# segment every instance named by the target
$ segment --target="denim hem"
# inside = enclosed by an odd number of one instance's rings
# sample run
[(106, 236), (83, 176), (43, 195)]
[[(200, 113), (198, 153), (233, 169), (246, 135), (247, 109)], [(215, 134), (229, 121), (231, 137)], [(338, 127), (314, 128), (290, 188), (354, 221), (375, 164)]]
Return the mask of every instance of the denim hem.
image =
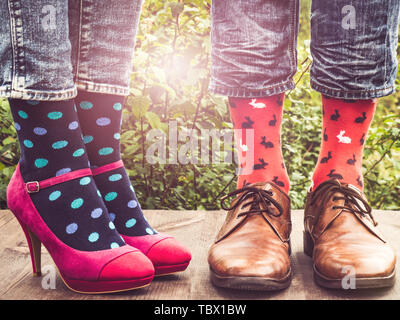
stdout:
[(395, 88), (393, 85), (389, 87), (378, 88), (369, 90), (341, 90), (329, 88), (325, 86), (318, 83), (313, 79), (311, 77), (310, 82), (311, 88), (323, 94), (334, 98), (347, 99), (369, 99), (378, 98), (389, 95), (395, 92)]
[(13, 89), (9, 86), (2, 86), (0, 89), (0, 98), (9, 98), (26, 100), (55, 101), (67, 100), (75, 98), (77, 94), (77, 89), (75, 87), (68, 89), (57, 91), (36, 90), (22, 89)]
[(76, 80), (75, 83), (78, 90), (97, 93), (107, 94), (124, 96), (128, 96), (130, 92), (129, 87), (125, 87), (107, 84), (95, 83), (89, 81), (81, 80)]
[(225, 96), (237, 98), (254, 98), (265, 97), (275, 95), (295, 88), (295, 84), (293, 80), (290, 80), (283, 83), (271, 86), (267, 88), (259, 89), (237, 88), (232, 88), (221, 86), (211, 83), (207, 89), (212, 93)]

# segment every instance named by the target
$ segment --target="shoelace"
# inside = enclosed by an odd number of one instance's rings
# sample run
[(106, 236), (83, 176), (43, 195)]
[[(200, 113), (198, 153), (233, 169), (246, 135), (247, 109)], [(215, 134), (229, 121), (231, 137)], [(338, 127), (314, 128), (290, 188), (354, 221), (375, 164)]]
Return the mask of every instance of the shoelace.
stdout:
[[(319, 206), (319, 212), (315, 218), (317, 222), (322, 212), (333, 193), (340, 193), (344, 196), (334, 196), (332, 200), (335, 201), (340, 200), (344, 200), (345, 202), (343, 206), (333, 206), (332, 209), (341, 209), (350, 212), (354, 214), (368, 215), (372, 220), (376, 227), (377, 223), (374, 218), (372, 214), (372, 209), (368, 202), (356, 191), (353, 189), (340, 183), (337, 179), (332, 179), (326, 181), (322, 183), (314, 190), (310, 203), (311, 206), (316, 204), (317, 199), (321, 198), (321, 202)], [(362, 207), (360, 204), (361, 201)]]
[[(244, 208), (249, 207), (248, 211), (241, 212), (238, 216), (238, 218), (245, 215), (254, 214), (259, 214), (265, 212), (273, 216), (278, 217), (283, 214), (283, 209), (281, 205), (273, 198), (273, 192), (269, 190), (265, 190), (249, 186), (246, 186), (242, 188), (234, 191), (221, 198), (221, 206), (223, 210), (229, 211), (233, 210), (240, 206), (243, 202), (249, 199), (253, 199), (241, 207)], [(235, 201), (233, 205), (229, 207), (225, 205), (225, 200), (232, 197), (238, 195), (239, 195), (238, 201)], [(274, 214), (270, 209), (271, 204), (275, 206), (279, 212), (278, 214)], [(262, 204), (264, 208), (263, 210), (261, 204)]]

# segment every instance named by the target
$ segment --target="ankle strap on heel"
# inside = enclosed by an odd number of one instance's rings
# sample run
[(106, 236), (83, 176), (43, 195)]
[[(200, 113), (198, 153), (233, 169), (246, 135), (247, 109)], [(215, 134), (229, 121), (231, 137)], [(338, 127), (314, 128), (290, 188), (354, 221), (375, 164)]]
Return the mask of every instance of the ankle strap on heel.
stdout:
[(96, 168), (91, 169), (92, 175), (95, 176), (118, 168), (124, 167), (123, 161), (121, 160), (119, 160)]
[(92, 176), (92, 171), (88, 168), (84, 168), (86, 169), (81, 169), (70, 172), (65, 174), (40, 181), (34, 181), (26, 182), (25, 184), (27, 193), (36, 193), (43, 189), (50, 187), (57, 184), (87, 176)]

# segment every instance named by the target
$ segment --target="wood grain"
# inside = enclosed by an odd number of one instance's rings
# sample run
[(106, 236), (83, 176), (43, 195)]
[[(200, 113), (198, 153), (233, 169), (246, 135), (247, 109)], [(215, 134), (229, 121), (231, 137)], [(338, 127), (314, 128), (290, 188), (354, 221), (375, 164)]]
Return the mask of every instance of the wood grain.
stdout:
[[(56, 289), (42, 289), (43, 277), (33, 277), (27, 245), (22, 231), (12, 214), (4, 209), (0, 214), (0, 299), (113, 299), (222, 299), (305, 299), (309, 300), (320, 299), (400, 299), (400, 279), (393, 288), (387, 289), (360, 291), (350, 291), (327, 290), (319, 287), (313, 282), (311, 259), (304, 255), (302, 251), (302, 223), (303, 213), (299, 210), (293, 211), (293, 232), (291, 238), (293, 248), (292, 261), (294, 276), (291, 286), (285, 290), (273, 293), (264, 292), (246, 292), (216, 288), (210, 283), (207, 256), (208, 249), (225, 217), (225, 213), (221, 211), (145, 211), (146, 217), (157, 231), (171, 234), (184, 243), (191, 249), (193, 257), (192, 263), (186, 271), (180, 274), (155, 279), (149, 287), (125, 293), (102, 295), (84, 295), (68, 291), (57, 274)], [(400, 212), (386, 211), (376, 211), (375, 216), (380, 223), (380, 229), (394, 247), (399, 257), (400, 249)], [(43, 249), (42, 260), (42, 266), (54, 266), (51, 257)]]

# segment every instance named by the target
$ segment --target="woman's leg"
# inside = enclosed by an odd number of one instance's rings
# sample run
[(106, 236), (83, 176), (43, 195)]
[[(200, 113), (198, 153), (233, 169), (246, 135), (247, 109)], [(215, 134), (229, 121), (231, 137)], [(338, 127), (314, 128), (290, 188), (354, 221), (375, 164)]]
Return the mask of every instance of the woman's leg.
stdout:
[[(11, 90), (10, 96), (19, 95), (26, 100), (10, 98), (9, 100), (20, 144), (21, 155), (19, 163), (21, 174), (25, 181), (39, 181), (88, 167), (88, 158), (83, 141), (74, 100), (55, 101), (75, 92), (75, 88), (72, 79), (72, 69), (69, 57), (71, 52), (68, 37), (68, 12), (67, 1), (55, 1), (44, 5), (30, 0), (26, 6), (21, 6), (20, 10), (11, 10), (11, 16), (20, 15), (11, 26), (11, 33), (20, 36), (11, 48), (17, 52), (14, 61), (13, 78), (28, 79), (25, 88)], [(97, 189), (92, 178), (87, 177), (88, 183), (80, 185), (77, 181), (68, 182), (31, 195), (32, 200), (43, 219), (61, 240), (75, 249), (87, 251), (109, 249), (112, 243), (119, 246), (124, 244), (117, 232), (110, 229), (107, 211), (97, 193)], [(84, 213), (89, 211), (97, 212), (95, 219)], [(19, 2), (10, 1), (11, 7)], [(97, 234), (99, 239), (90, 242)], [(21, 58), (18, 54), (19, 50), (24, 54)], [(50, 101), (37, 101), (45, 98)], [(54, 93), (53, 89), (62, 93)], [(18, 27), (19, 20), (22, 25)], [(31, 88), (36, 93), (31, 93)]]
[(70, 57), (71, 53), (71, 47), (68, 37), (68, 8), (67, 1), (50, 0), (45, 3), (39, 1), (23, 0), (19, 1), (8, 0), (0, 2), (0, 16), (2, 22), (0, 26), (0, 97), (29, 100), (64, 100), (73, 98), (76, 94), (76, 89), (74, 84)]
[(72, 48), (72, 62), (74, 79), (78, 90), (89, 92), (115, 95), (123, 97), (128, 95), (136, 35), (143, 0), (125, 0), (121, 1), (115, 0), (105, 2), (90, 0), (69, 0), (69, 31)]
[(95, 181), (103, 197), (104, 202), (119, 233), (123, 236), (127, 243), (139, 248), (154, 262), (157, 274), (169, 273), (185, 269), (191, 259), (189, 251), (171, 237), (159, 234), (146, 221), (128, 175), (121, 161), (120, 144), (121, 121), (124, 96), (128, 95), (136, 32), (142, 5), (142, 0), (130, 0), (102, 2), (87, 0), (72, 0), (70, 4), (70, 20), (75, 79), (79, 91), (76, 100), (79, 119)]
[[(43, 102), (30, 100), (9, 99), (10, 105), (18, 135), (20, 144), (21, 156), (19, 163), (22, 177), (27, 181), (40, 181), (83, 169), (88, 168), (88, 158), (82, 138), (82, 134), (73, 100), (67, 100), (54, 102), (50, 101)], [(78, 250), (89, 251), (102, 250), (124, 245), (124, 242), (114, 228), (110, 228), (111, 224), (108, 216), (107, 210), (98, 194), (98, 190), (92, 177), (88, 176), (81, 179), (59, 184), (45, 190), (31, 194), (31, 198), (42, 218), (59, 239), (68, 245)]]
[(92, 176), (74, 101), (68, 98), (76, 94), (76, 89), (73, 82), (72, 69), (70, 58), (71, 48), (68, 36), (68, 1), (48, 1), (44, 4), (36, 1), (15, 1), (9, 0), (1, 3), (1, 15), (9, 15), (8, 33), (2, 37), (9, 46), (4, 49), (12, 52), (10, 61), (4, 65), (9, 68), (4, 74), (2, 94), (8, 97), (20, 144), (21, 156), (16, 170), (8, 186), (7, 197), (8, 206), (16, 216), (27, 236), (35, 273), (40, 273), (40, 242), (44, 244), (53, 258), (65, 283), (74, 290), (84, 292), (107, 292), (131, 289), (145, 285), (151, 282), (154, 272), (151, 262), (137, 250), (126, 245), (110, 220), (108, 213)]

